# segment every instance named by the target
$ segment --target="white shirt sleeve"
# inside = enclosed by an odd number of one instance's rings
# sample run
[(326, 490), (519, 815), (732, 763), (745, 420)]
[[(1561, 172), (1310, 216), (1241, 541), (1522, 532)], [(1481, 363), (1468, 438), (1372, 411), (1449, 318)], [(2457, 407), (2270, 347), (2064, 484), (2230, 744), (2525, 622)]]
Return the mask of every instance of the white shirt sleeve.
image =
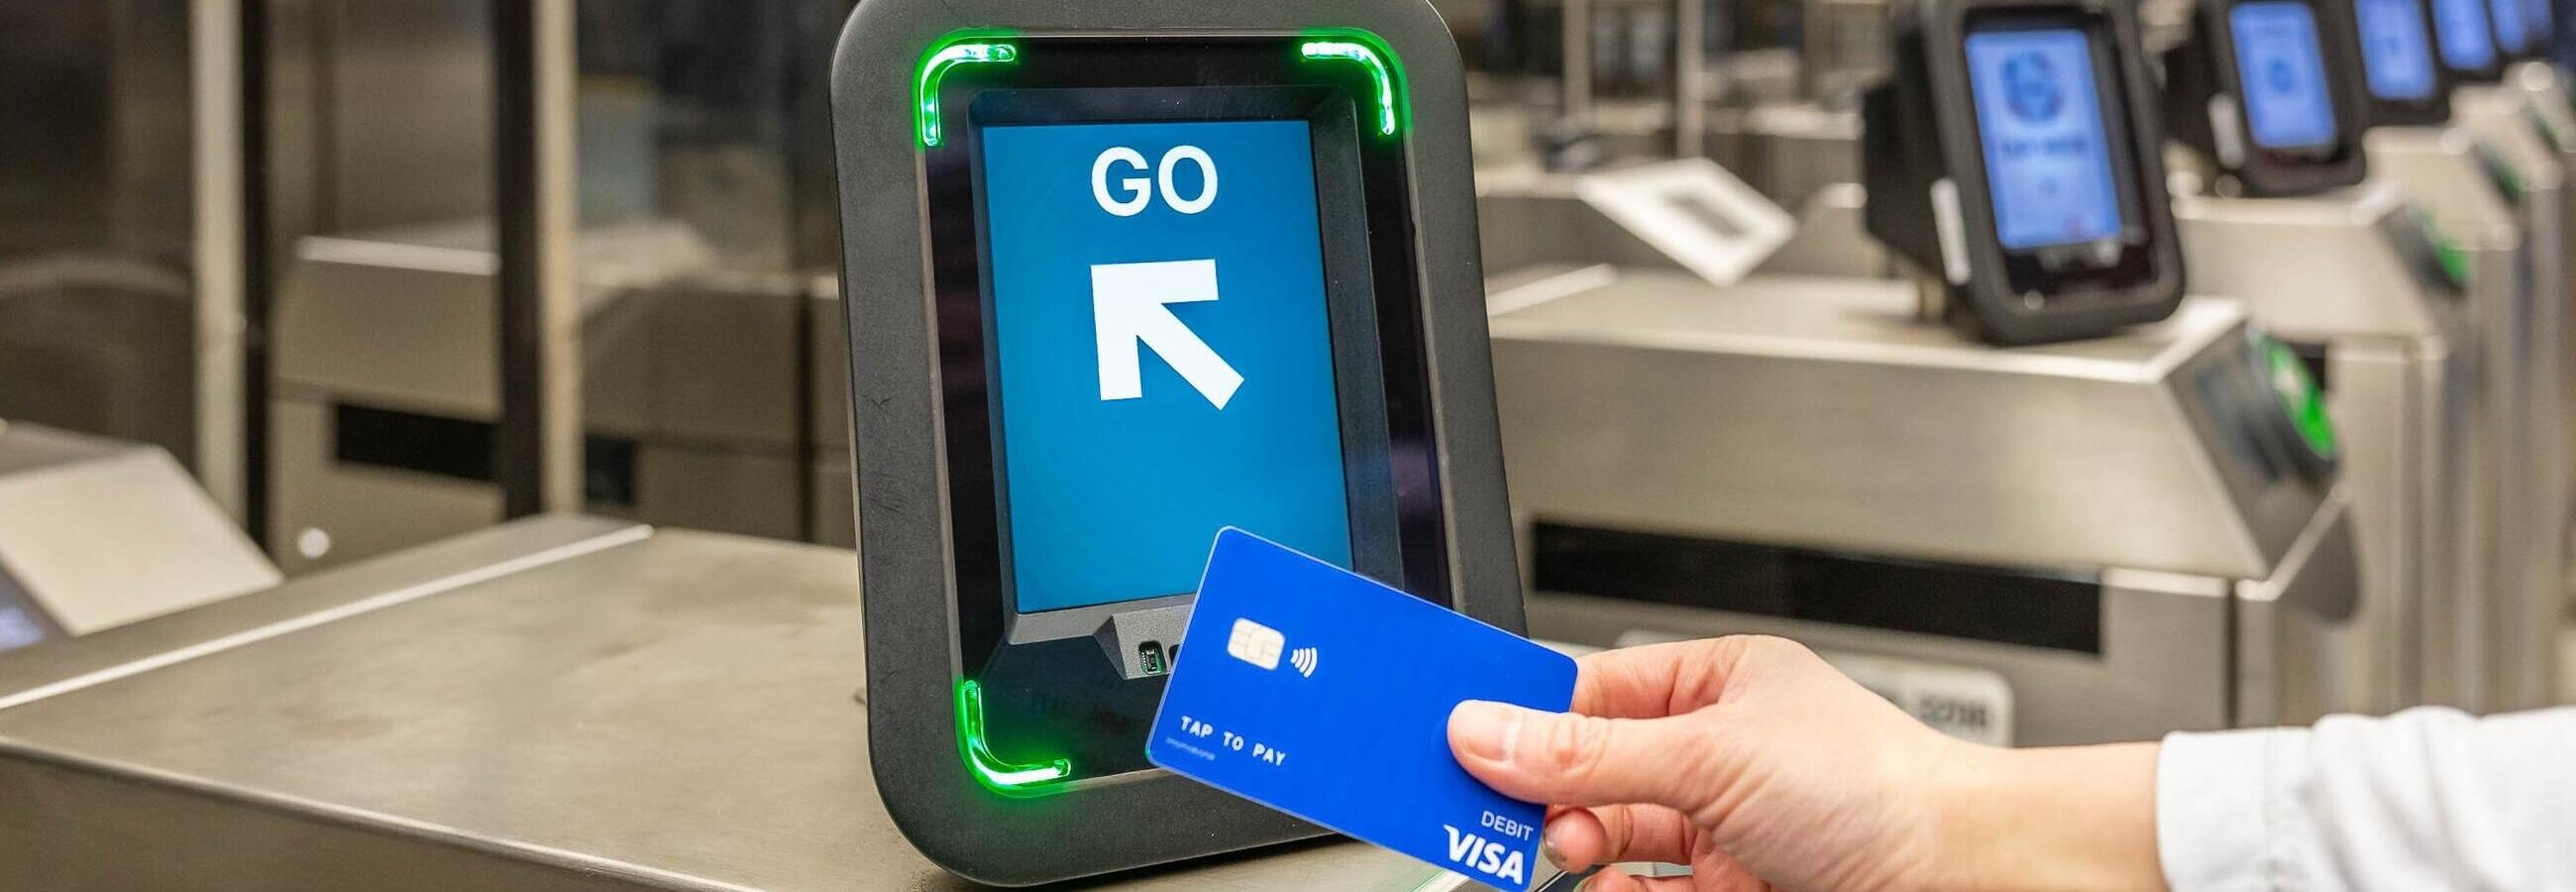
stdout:
[(2477, 718), (2445, 708), (2419, 708), (2385, 718), (2331, 717), (2310, 728), (2171, 735), (2164, 739), (2157, 776), (2157, 831), (2162, 869), (2177, 890), (2576, 889), (2576, 707)]

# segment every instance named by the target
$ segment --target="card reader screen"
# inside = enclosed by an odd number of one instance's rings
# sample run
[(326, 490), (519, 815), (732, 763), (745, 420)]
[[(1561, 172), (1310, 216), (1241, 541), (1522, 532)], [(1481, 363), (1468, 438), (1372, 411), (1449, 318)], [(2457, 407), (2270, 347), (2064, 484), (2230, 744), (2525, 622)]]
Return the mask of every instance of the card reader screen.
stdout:
[(2321, 53), (2317, 23), (2309, 5), (2298, 0), (2267, 0), (2237, 4), (2228, 12), (2240, 79), (2252, 143), (2266, 149), (2308, 148), (2332, 144), (2337, 136), (2335, 117)]
[(2360, 29), (2368, 85), (2376, 98), (2395, 101), (2419, 101), (2433, 97), (2437, 83), (2431, 44), (2418, 0), (2357, 0), (2355, 9)]
[(980, 172), (987, 254), (995, 464), (1008, 589), (1018, 612), (1031, 613), (1194, 592), (1217, 530), (1232, 525), (1348, 568), (1353, 548), (1310, 123), (1302, 119), (998, 125), (982, 128)]
[(1999, 242), (2008, 250), (2097, 242), (2119, 236), (2124, 224), (2095, 71), (2095, 54), (2085, 32), (2074, 27), (1972, 32), (1964, 42)]
[(2531, 37), (2528, 22), (2519, 0), (2491, 0), (2489, 11), (2498, 45), (2505, 53), (2522, 53), (2529, 50)]
[(2433, 0), (2437, 34), (2443, 61), (2452, 68), (2462, 70), (2482, 70), (2494, 67), (2497, 61), (2497, 52), (2487, 19), (2487, 9), (2482, 0)]

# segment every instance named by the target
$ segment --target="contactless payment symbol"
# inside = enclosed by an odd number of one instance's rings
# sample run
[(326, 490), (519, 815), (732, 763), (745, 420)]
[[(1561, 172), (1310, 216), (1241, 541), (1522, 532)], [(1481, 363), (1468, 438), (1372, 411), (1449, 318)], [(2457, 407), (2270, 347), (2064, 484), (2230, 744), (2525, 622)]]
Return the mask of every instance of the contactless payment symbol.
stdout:
[(2035, 123), (2055, 118), (2064, 105), (2064, 98), (2053, 63), (2042, 53), (2027, 52), (2008, 58), (2002, 68), (2007, 86), (2007, 104), (2014, 115), (2027, 122)]

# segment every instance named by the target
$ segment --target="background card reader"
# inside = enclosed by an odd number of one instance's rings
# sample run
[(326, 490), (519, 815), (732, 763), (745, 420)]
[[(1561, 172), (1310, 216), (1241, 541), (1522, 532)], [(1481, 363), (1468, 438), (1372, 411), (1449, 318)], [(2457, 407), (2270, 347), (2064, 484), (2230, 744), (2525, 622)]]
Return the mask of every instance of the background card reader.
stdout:
[(1896, 15), (1891, 76), (1865, 96), (1863, 142), (1867, 231), (1922, 270), (1927, 296), (1938, 298), (1942, 319), (1972, 335), (1997, 343), (2032, 343), (2098, 335), (2170, 315), (2182, 297), (2182, 268), (2166, 191), (2154, 81), (2140, 58), (2135, 4), (2120, 2), (2032, 2), (2028, 0), (1933, 0)]

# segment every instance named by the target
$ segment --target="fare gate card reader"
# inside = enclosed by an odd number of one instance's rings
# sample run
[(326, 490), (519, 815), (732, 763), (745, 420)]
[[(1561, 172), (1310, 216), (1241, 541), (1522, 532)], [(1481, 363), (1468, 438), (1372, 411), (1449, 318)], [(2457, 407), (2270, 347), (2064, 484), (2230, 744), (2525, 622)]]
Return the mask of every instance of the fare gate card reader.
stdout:
[(2213, 166), (2218, 194), (2257, 197), (2306, 194), (2359, 183), (2366, 174), (2362, 136), (2369, 122), (2351, 41), (2347, 4), (2339, 0), (2206, 0), (2196, 6), (2192, 38), (2168, 52), (2166, 119), (2175, 138)]
[(1003, 0), (876, 0), (858, 5), (837, 48), (832, 85), (849, 316), (872, 769), (896, 825), (928, 858), (977, 881), (1027, 885), (1319, 835), (1320, 829), (1149, 766), (1144, 745), (1215, 532), (1236, 525), (1508, 630), (1524, 622), (1494, 414), (1461, 64), (1446, 26), (1426, 3), (1329, 0), (1135, 0), (1114, 4), (1035, 4)]
[(2535, 24), (2523, 0), (2489, 0), (2488, 16), (2499, 54), (2508, 62), (2524, 61), (2535, 58), (2545, 50), (2546, 38), (2534, 30)]
[(1867, 231), (1924, 272), (1926, 307), (1970, 335), (2003, 345), (2092, 337), (2171, 315), (2183, 297), (2182, 265), (2166, 190), (2154, 81), (2143, 62), (2135, 4), (2120, 0), (1930, 0), (1896, 13), (1891, 76), (1863, 97)]
[(2363, 63), (2368, 126), (2431, 126), (2446, 122), (2450, 116), (2450, 95), (2457, 82), (2451, 68), (2442, 62), (2435, 36), (2432, 0), (2352, 0), (2353, 48)]
[(2500, 53), (2496, 35), (2490, 23), (2490, 11), (2486, 0), (2431, 0), (2439, 58), (2459, 82), (2467, 83), (2492, 83), (2500, 80), (2508, 60)]
[[(2153, 81), (2146, 75), (2133, 4), (2101, 0), (1934, 0), (1897, 19), (1893, 74), (1864, 97), (1868, 230), (1938, 278), (1924, 285), (1927, 306), (1939, 305), (1944, 322), (1999, 345), (2104, 336), (2129, 325), (2166, 319), (2181, 304), (2183, 287), (2180, 243), (2161, 165)], [(2301, 477), (2322, 484), (2334, 479), (2341, 451), (2311, 375), (2289, 348), (2257, 330), (2252, 380), (2264, 382), (2281, 411), (2255, 413), (2267, 440)]]

